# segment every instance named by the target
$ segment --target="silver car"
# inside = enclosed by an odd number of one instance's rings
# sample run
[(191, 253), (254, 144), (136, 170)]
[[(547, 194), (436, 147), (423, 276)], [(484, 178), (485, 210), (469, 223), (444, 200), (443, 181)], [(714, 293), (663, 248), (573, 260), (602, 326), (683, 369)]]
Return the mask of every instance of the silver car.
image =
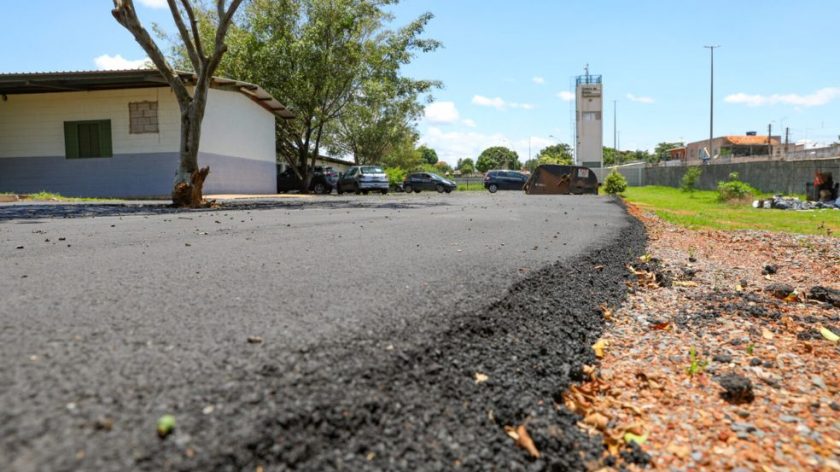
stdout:
[(381, 167), (373, 165), (364, 165), (362, 166), (351, 166), (339, 179), (337, 185), (337, 193), (341, 194), (345, 192), (354, 192), (358, 194), (362, 193), (367, 194), (371, 191), (377, 191), (384, 195), (388, 193), (389, 187), (389, 183), (388, 178), (384, 171)]

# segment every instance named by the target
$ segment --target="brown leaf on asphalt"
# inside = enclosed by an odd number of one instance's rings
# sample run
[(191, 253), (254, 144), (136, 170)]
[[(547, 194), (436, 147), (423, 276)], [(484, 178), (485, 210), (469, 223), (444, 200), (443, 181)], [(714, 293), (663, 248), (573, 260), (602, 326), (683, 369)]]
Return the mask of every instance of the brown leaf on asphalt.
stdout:
[(613, 311), (604, 303), (598, 306), (605, 320), (609, 321), (612, 319)]
[(475, 383), (478, 384), (485, 382), (490, 378), (485, 374), (478, 372), (477, 371), (474, 375)]
[(504, 428), (505, 432), (514, 440), (516, 446), (525, 450), (534, 458), (539, 458), (540, 454), (533, 442), (524, 425), (520, 425), (515, 428), (508, 426)]
[(258, 336), (250, 336), (247, 338), (247, 342), (251, 344), (258, 344), (263, 342), (263, 338), (262, 338)]

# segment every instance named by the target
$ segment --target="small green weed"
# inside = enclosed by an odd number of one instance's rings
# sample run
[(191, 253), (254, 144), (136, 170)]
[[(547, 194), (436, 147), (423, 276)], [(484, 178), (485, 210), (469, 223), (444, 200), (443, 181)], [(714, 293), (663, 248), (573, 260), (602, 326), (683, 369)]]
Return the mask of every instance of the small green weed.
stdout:
[(689, 376), (693, 376), (703, 372), (708, 366), (708, 361), (703, 359), (699, 359), (697, 355), (695, 347), (692, 346), (689, 351), (689, 355), (690, 363), (686, 370)]

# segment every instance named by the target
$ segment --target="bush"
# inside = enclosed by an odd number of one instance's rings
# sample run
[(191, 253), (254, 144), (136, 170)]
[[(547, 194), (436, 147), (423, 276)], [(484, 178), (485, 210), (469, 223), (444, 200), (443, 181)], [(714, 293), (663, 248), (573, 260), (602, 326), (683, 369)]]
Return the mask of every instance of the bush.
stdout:
[(689, 167), (683, 176), (681, 180), (681, 190), (684, 192), (693, 193), (696, 189), (696, 185), (699, 178), (702, 173), (701, 167), (697, 166), (693, 167)]
[(717, 188), (718, 196), (718, 201), (725, 202), (743, 200), (749, 197), (750, 198), (759, 193), (756, 189), (738, 179), (738, 172), (729, 173), (729, 177), (726, 182), (720, 181)]
[(624, 176), (618, 172), (614, 168), (608, 175), (605, 180), (604, 190), (609, 194), (612, 195), (623, 193), (627, 187), (627, 182)]
[(390, 168), (385, 168), (384, 170), (388, 178), (390, 185), (395, 185), (400, 184), (404, 181), (407, 174), (406, 170), (398, 167), (392, 167)]

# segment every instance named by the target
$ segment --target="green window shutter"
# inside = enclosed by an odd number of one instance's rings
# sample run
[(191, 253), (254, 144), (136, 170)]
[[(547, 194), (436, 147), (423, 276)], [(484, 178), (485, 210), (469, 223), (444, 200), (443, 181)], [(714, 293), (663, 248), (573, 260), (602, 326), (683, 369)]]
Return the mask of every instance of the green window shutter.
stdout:
[(78, 127), (75, 122), (64, 122), (65, 150), (66, 158), (70, 159), (79, 157), (79, 150)]
[(111, 125), (111, 120), (98, 120), (99, 130), (99, 157), (112, 157), (112, 148)]

